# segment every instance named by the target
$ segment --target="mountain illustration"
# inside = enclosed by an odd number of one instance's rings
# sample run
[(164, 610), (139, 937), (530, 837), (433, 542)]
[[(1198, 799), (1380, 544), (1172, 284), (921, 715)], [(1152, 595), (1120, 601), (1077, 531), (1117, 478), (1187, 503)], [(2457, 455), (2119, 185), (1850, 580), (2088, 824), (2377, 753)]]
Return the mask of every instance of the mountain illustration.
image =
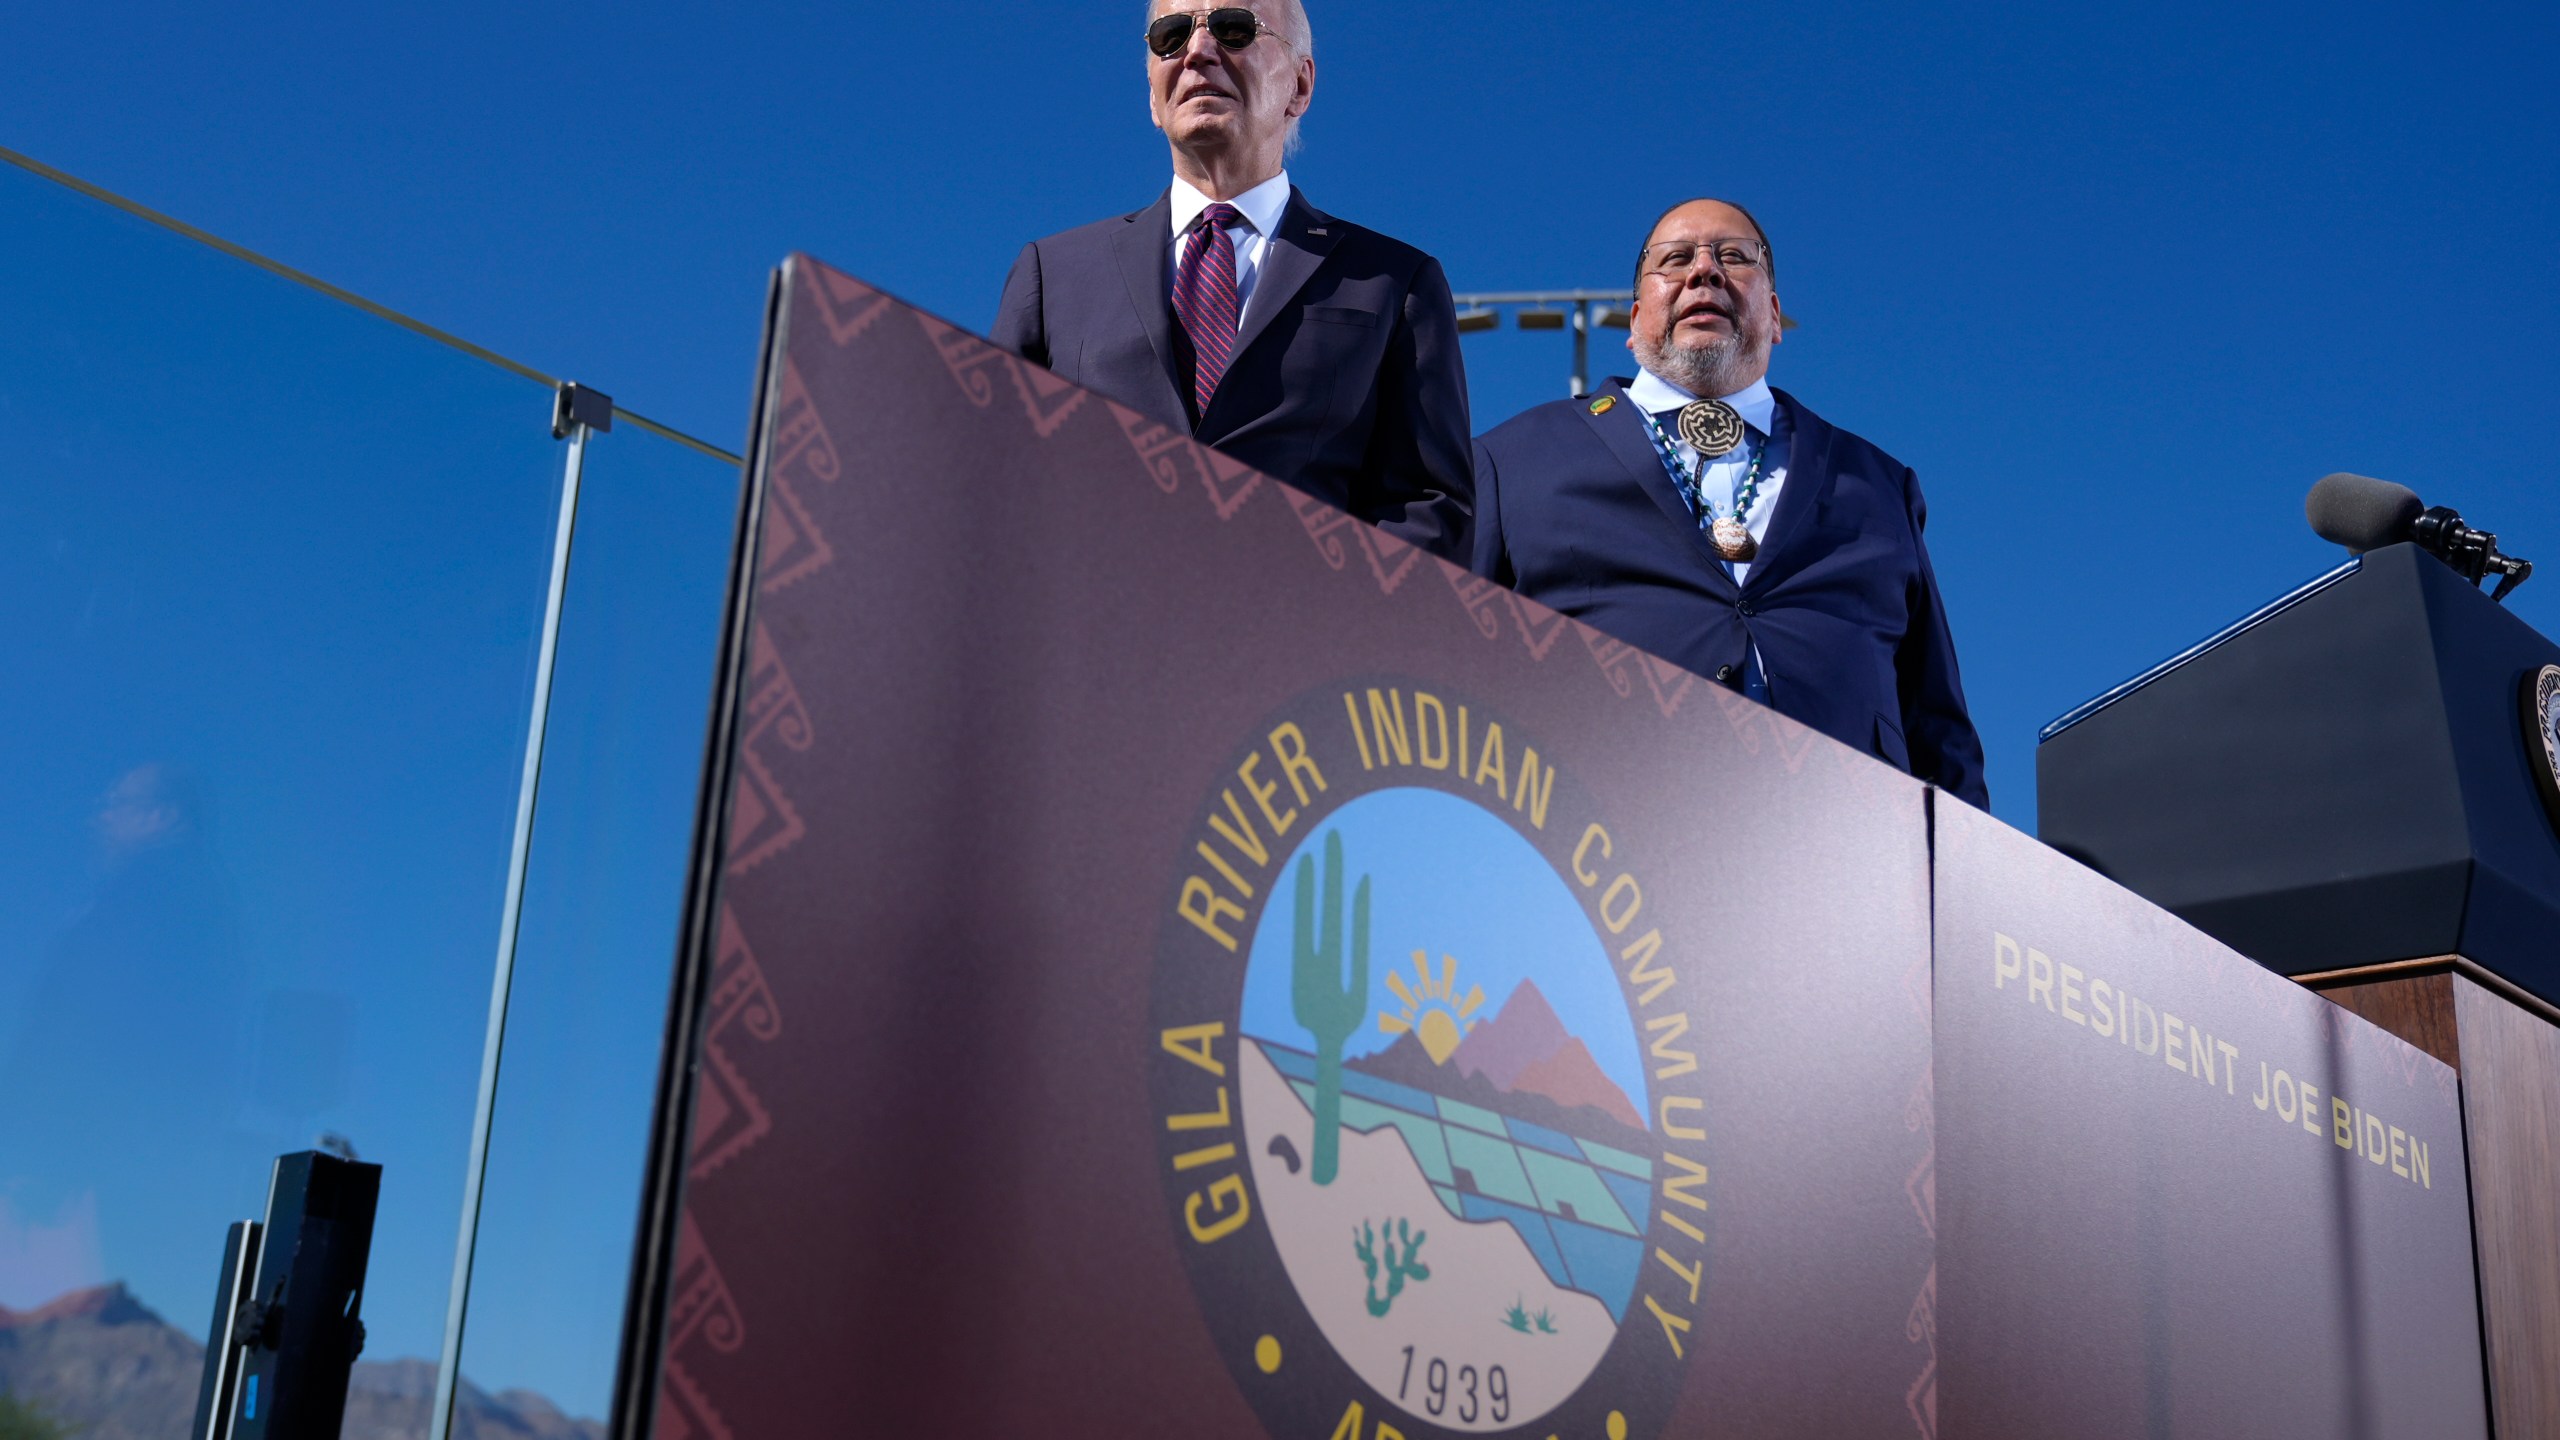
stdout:
[(1595, 1106), (1623, 1124), (1643, 1129), (1641, 1115), (1622, 1090), (1603, 1073), (1582, 1040), (1572, 1035), (1532, 979), (1521, 981), (1492, 1020), (1474, 1028), (1450, 1059), (1462, 1072), (1481, 1074), (1505, 1091), (1542, 1095), (1569, 1109), (1584, 1105)]
[(1491, 1020), (1473, 1027), (1449, 1061), (1463, 1073), (1485, 1075), (1498, 1089), (1511, 1090), (1520, 1074), (1536, 1063), (1555, 1053), (1573, 1038), (1533, 980), (1523, 979)]
[(1564, 1045), (1520, 1071), (1510, 1088), (1512, 1092), (1542, 1095), (1569, 1109), (1582, 1105), (1598, 1108), (1628, 1126), (1643, 1129), (1643, 1121), (1622, 1089), (1604, 1074), (1581, 1039), (1572, 1037)]
[(1642, 1135), (1646, 1128), (1639, 1112), (1623, 1090), (1600, 1069), (1584, 1042), (1569, 1031), (1532, 980), (1522, 980), (1492, 1019), (1475, 1025), (1445, 1065), (1435, 1065), (1413, 1034), (1407, 1033), (1381, 1053), (1345, 1061), (1349, 1068), (1562, 1129), (1558, 1124), (1579, 1111), (1595, 1111), (1632, 1136), (1611, 1140), (1614, 1144)]

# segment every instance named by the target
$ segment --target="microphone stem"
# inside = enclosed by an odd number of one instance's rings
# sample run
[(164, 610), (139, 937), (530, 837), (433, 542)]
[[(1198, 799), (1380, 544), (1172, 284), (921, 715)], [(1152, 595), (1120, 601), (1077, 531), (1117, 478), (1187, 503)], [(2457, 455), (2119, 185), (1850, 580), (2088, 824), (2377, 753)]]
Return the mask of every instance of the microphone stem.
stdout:
[(2512, 557), (2496, 556), (2495, 562), (2502, 575), (2501, 581), (2492, 593), (2493, 601), (2503, 602), (2513, 591), (2532, 575), (2534, 566), (2530, 561)]

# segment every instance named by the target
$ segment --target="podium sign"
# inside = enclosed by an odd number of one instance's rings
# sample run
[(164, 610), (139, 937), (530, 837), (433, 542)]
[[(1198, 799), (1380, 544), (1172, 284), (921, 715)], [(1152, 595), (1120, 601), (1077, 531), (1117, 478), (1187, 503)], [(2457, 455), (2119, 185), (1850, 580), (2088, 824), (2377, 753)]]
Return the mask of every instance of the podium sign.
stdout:
[(1923, 787), (1751, 703), (1455, 569), (841, 274), (797, 258), (782, 273), (769, 332), (737, 595), (619, 1425), (672, 1438), (810, 1433), (1355, 1437), (1929, 1434), (1933, 1416), (1929, 945)]
[(1960, 805), (1939, 803), (1934, 824), (1942, 1225), (1940, 1255), (1947, 1434), (2090, 1440), (2176, 1435), (2280, 1437), (2486, 1436), (2462, 1113), (2450, 1067), (2218, 943), (2076, 863)]
[(1449, 1436), (2477, 1436), (2486, 1433), (2461, 1111), (2448, 1067), (2232, 952), (2078, 864), (1758, 706), (1470, 576), (841, 274), (795, 258), (776, 289), (615, 1429), (673, 1440), (818, 1432), (1413, 1439)]

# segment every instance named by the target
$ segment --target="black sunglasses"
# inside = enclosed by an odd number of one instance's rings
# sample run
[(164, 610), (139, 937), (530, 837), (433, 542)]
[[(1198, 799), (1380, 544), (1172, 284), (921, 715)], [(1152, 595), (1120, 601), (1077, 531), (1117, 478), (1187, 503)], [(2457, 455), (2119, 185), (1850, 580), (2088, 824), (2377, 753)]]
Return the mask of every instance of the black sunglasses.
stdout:
[(1252, 11), (1239, 7), (1220, 7), (1199, 16), (1192, 13), (1172, 13), (1159, 17), (1148, 26), (1145, 36), (1148, 47), (1157, 58), (1169, 59), (1184, 51), (1191, 42), (1196, 21), (1202, 22), (1214, 40), (1227, 51), (1240, 51), (1250, 46), (1259, 35), (1280, 33), (1263, 23)]

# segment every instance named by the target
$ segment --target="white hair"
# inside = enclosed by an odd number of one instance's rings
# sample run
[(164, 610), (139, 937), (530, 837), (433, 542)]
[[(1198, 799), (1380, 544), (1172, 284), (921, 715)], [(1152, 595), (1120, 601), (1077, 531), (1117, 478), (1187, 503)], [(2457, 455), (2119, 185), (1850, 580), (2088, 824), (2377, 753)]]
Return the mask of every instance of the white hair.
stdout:
[[(1295, 38), (1292, 42), (1303, 56), (1312, 59), (1315, 53), (1311, 23), (1301, 0), (1278, 0), (1287, 22), (1295, 30)], [(1284, 157), (1299, 154), (1303, 144), (1300, 132), (1301, 116), (1290, 117), (1285, 135), (1283, 149)]]
[(1294, 43), (1303, 55), (1312, 58), (1315, 52), (1311, 23), (1301, 0), (1278, 0), (1289, 22), (1293, 26), (1297, 37)]
[[(1312, 27), (1302, 0), (1268, 0), (1280, 13), (1280, 17), (1292, 33), (1280, 36), (1303, 56), (1312, 59), (1315, 53)], [(1284, 154), (1293, 156), (1302, 149), (1300, 125), (1303, 116), (1290, 117), (1284, 141)], [(1149, 24), (1157, 17), (1160, 0), (1147, 0), (1146, 19)]]

